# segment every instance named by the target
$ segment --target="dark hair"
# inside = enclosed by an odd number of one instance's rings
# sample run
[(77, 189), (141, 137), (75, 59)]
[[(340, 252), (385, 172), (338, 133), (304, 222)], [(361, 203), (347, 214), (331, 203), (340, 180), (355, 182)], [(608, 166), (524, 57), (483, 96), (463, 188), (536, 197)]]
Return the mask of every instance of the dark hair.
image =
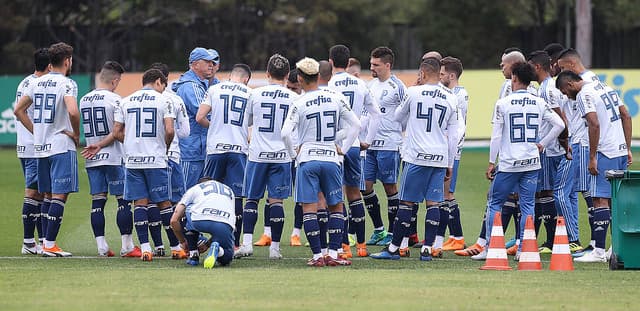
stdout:
[(154, 62), (150, 67), (150, 69), (157, 69), (161, 71), (167, 78), (169, 74), (169, 69), (168, 65), (158, 62)]
[(544, 47), (544, 51), (552, 58), (557, 59), (559, 55), (559, 53), (563, 51), (565, 48), (561, 44), (557, 43), (551, 43)]
[(539, 65), (545, 70), (545, 71), (550, 72), (551, 66), (551, 59), (549, 55), (548, 55), (546, 51), (539, 50), (531, 53), (528, 57), (528, 61), (534, 64)]
[(432, 57), (428, 57), (423, 60), (420, 66), (420, 70), (425, 71), (425, 72), (434, 74), (439, 73), (440, 69), (440, 63), (436, 58)]
[(349, 48), (344, 45), (336, 45), (331, 47), (329, 51), (329, 59), (333, 61), (334, 67), (339, 68), (345, 68), (349, 65), (350, 52)]
[(119, 77), (120, 75), (124, 73), (124, 69), (118, 62), (112, 61), (106, 61), (103, 65), (100, 71), (99, 78), (102, 82), (109, 83)]
[(516, 47), (509, 47), (504, 50), (503, 54), (508, 54), (512, 52), (519, 52), (523, 54), (524, 54), (522, 50), (520, 48)]
[(518, 62), (511, 65), (512, 75), (516, 76), (521, 83), (525, 85), (529, 85), (532, 81), (536, 79), (536, 76), (533, 68), (530, 64), (521, 62)]
[(580, 81), (583, 79), (579, 75), (573, 72), (574, 71), (565, 70), (560, 73), (556, 78), (556, 88), (561, 89), (567, 82), (571, 81), (575, 82)]
[(361, 64), (359, 60), (355, 58), (352, 57), (350, 58), (349, 59), (347, 67), (356, 66), (357, 66), (361, 67)]
[(236, 72), (237, 73), (241, 73), (244, 75), (248, 76), (249, 80), (251, 77), (251, 70), (249, 66), (245, 64), (235, 64), (232, 68), (232, 73)]
[(267, 66), (267, 71), (274, 79), (279, 80), (283, 80), (289, 73), (289, 67), (290, 65), (288, 60), (283, 56), (279, 54), (273, 54), (269, 59)]
[(156, 69), (150, 69), (146, 71), (145, 71), (143, 75), (142, 82), (143, 86), (154, 82), (159, 79), (161, 79), (161, 83), (166, 84), (167, 82), (167, 78), (160, 70)]
[(566, 58), (570, 57), (574, 57), (580, 59), (580, 55), (575, 49), (571, 48), (568, 48), (561, 51), (558, 56), (558, 59)]
[(34, 53), (34, 58), (35, 70), (41, 72), (45, 71), (50, 63), (49, 49), (45, 48), (39, 48), (41, 49), (37, 49)]
[(463, 69), (462, 62), (457, 58), (449, 56), (443, 58), (440, 62), (441, 66), (443, 66), (447, 72), (454, 72), (458, 78), (460, 77), (463, 71)]
[(289, 73), (288, 80), (290, 83), (298, 83), (297, 76), (298, 76), (298, 72), (297, 68), (293, 68)]
[(63, 42), (59, 42), (52, 45), (48, 49), (50, 60), (51, 65), (55, 67), (61, 66), (65, 60), (72, 57), (73, 51), (73, 47)]
[(332, 68), (331, 64), (327, 61), (326, 60), (322, 60), (318, 62), (319, 64), (319, 77), (326, 81), (330, 80), (332, 75)]
[(308, 75), (301, 70), (297, 70), (298, 76), (301, 77), (304, 82), (307, 83), (317, 82), (319, 74)]
[(103, 70), (109, 70), (119, 73), (117, 74), (122, 74), (126, 71), (125, 70), (121, 64), (115, 61), (107, 61), (103, 64), (102, 69)]
[(374, 49), (371, 53), (371, 58), (380, 58), (383, 63), (387, 63), (391, 64), (391, 67), (393, 67), (395, 57), (393, 52), (390, 48), (386, 47), (382, 46), (384, 47), (378, 47)]

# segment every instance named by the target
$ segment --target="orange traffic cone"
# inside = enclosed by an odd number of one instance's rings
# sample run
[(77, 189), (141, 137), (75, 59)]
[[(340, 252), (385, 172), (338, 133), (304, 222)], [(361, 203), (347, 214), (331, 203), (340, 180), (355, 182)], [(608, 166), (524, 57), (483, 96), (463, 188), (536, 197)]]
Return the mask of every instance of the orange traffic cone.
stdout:
[(558, 216), (552, 253), (550, 266), (550, 270), (563, 271), (570, 271), (574, 270), (572, 257), (570, 251), (568, 238), (564, 219), (562, 216)]
[(533, 218), (530, 214), (529, 216), (527, 216), (524, 233), (522, 241), (522, 248), (519, 259), (518, 270), (524, 270), (533, 271), (542, 269), (539, 252), (538, 253), (537, 241), (535, 233)]
[(506, 253), (504, 236), (503, 229), (501, 221), (501, 216), (500, 212), (497, 212), (494, 217), (494, 220), (491, 231), (491, 235), (489, 247), (487, 251), (487, 255), (485, 265), (480, 268), (482, 270), (509, 270), (513, 269), (508, 265), (507, 253)]

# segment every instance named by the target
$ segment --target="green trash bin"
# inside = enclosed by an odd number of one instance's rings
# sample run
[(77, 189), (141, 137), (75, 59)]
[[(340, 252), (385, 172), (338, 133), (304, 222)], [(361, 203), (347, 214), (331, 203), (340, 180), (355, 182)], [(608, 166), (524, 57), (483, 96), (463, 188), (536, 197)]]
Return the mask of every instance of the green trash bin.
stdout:
[(612, 253), (609, 262), (609, 267), (611, 270), (624, 269), (640, 269), (640, 171), (629, 171), (612, 170), (605, 172), (612, 186), (611, 208)]

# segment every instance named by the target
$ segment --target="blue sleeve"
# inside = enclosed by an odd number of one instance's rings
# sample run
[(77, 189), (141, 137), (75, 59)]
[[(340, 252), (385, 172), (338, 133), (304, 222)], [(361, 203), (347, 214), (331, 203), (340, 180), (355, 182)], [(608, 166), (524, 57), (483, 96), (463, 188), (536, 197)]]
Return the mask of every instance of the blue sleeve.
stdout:
[(204, 88), (201, 87), (195, 83), (191, 82), (187, 82), (179, 86), (176, 93), (183, 99), (188, 115), (190, 119), (194, 118), (198, 110), (200, 103), (204, 100), (205, 92)]

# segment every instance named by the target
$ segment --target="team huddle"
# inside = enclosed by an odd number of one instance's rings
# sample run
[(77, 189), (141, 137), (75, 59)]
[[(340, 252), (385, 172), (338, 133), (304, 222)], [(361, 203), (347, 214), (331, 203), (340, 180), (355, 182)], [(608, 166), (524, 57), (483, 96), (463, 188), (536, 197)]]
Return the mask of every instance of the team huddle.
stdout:
[[(360, 80), (360, 64), (343, 44), (331, 47), (326, 62), (303, 57), (292, 69), (287, 58), (275, 53), (267, 62), (268, 85), (250, 89), (251, 68), (243, 63), (234, 65), (226, 82), (214, 77), (221, 63), (218, 51), (197, 47), (189, 54), (189, 69), (177, 81), (168, 81), (169, 67), (157, 62), (141, 76), (143, 88), (124, 98), (114, 93), (125, 70), (118, 62), (106, 61), (96, 78), (96, 88), (76, 102), (77, 86), (70, 77), (73, 47), (61, 42), (35, 52), (35, 72), (20, 83), (16, 97), (17, 149), (25, 177), (23, 254), (40, 254), (50, 257), (72, 256), (55, 243), (69, 193), (78, 191), (77, 149), (82, 125), (87, 147), (82, 150), (91, 193), (91, 224), (100, 257), (116, 256), (105, 240), (105, 207), (109, 193), (117, 200), (116, 220), (122, 239), (120, 256), (150, 261), (165, 254), (162, 230), (168, 238), (171, 257), (195, 266), (205, 252), (204, 268), (228, 264), (234, 259), (253, 255), (253, 245), (269, 246), (269, 259), (280, 259), (285, 215), (285, 200), (292, 196), (295, 203), (290, 246), (301, 246), (302, 228), (312, 254), (306, 265), (314, 267), (351, 265), (355, 245), (355, 256), (395, 260), (410, 256), (410, 247), (420, 248), (419, 260), (430, 261), (448, 251), (479, 260), (486, 259), (494, 213), (501, 212), (504, 229), (513, 216), (516, 234), (507, 251), (518, 260), (525, 219), (534, 215), (537, 230), (544, 224), (548, 239), (540, 248), (541, 253), (552, 250), (556, 216), (565, 217), (571, 250), (580, 262), (606, 262), (605, 242), (610, 216), (610, 187), (603, 172), (610, 169), (625, 169), (632, 160), (630, 149), (631, 117), (617, 93), (584, 68), (576, 51), (553, 44), (526, 57), (517, 49), (506, 49), (500, 64), (506, 79), (494, 108), (489, 165), (485, 175), (491, 182), (481, 234), (475, 244), (466, 248), (460, 220), (460, 209), (454, 195), (465, 134), (469, 95), (458, 82), (463, 70), (461, 60), (428, 51), (420, 61), (418, 79), (409, 88), (393, 74), (394, 52), (386, 47), (375, 48), (370, 55), (371, 82)], [(582, 194), (588, 207), (592, 241), (585, 249), (580, 243), (578, 233), (578, 191)], [(373, 184), (381, 181), (387, 201), (387, 226), (381, 217), (380, 200)], [(261, 199), (265, 199), (263, 236), (253, 243)], [(420, 202), (427, 203), (423, 239), (418, 239), (417, 216)], [(366, 238), (367, 213), (374, 229)], [(385, 247), (378, 253), (369, 253), (371, 244)], [(132, 241), (135, 227), (139, 247)]]

